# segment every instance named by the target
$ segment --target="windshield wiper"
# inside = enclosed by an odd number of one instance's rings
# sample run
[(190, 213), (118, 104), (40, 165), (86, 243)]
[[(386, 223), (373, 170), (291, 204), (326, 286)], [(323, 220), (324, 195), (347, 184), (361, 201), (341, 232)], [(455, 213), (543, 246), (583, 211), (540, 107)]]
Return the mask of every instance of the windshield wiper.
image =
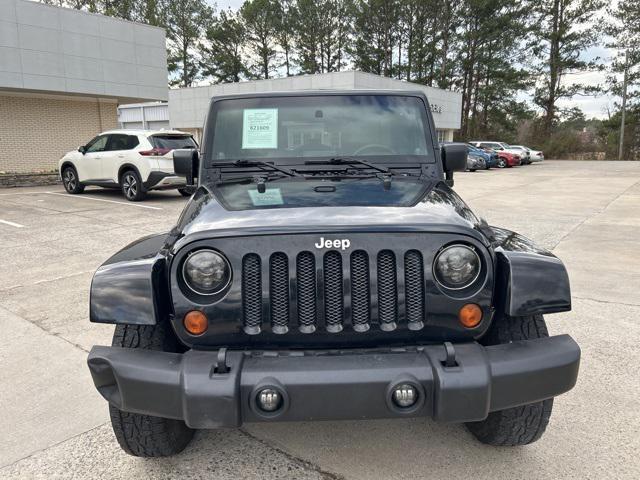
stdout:
[(362, 165), (369, 168), (388, 174), (393, 175), (390, 169), (386, 167), (376, 165), (363, 160), (352, 158), (354, 157), (335, 157), (328, 160), (310, 160), (305, 162), (305, 165)]
[[(217, 185), (236, 183), (241, 183), (249, 181), (253, 181), (257, 186), (258, 193), (264, 193), (266, 190), (266, 183), (288, 177), (289, 175), (285, 173), (275, 172), (269, 173), (265, 172), (265, 174), (247, 175), (229, 178), (220, 178), (214, 183)], [(297, 177), (302, 177), (299, 175), (293, 175)]]
[(212, 164), (216, 167), (226, 167), (230, 166), (241, 167), (249, 167), (253, 166), (258, 167), (264, 170), (265, 167), (269, 167), (273, 170), (280, 172), (288, 176), (300, 176), (299, 174), (289, 169), (282, 167), (278, 166), (273, 163), (257, 160), (239, 159), (233, 161), (216, 163)]
[[(386, 167), (373, 164), (363, 160), (352, 158), (354, 157), (335, 157), (328, 160), (310, 160), (305, 162), (305, 165), (339, 165), (343, 166), (347, 165), (354, 166), (361, 165), (365, 167), (380, 172), (374, 176), (382, 180), (384, 189), (389, 190), (391, 186), (391, 177), (396, 174)], [(338, 174), (337, 177), (346, 177), (350, 174)]]

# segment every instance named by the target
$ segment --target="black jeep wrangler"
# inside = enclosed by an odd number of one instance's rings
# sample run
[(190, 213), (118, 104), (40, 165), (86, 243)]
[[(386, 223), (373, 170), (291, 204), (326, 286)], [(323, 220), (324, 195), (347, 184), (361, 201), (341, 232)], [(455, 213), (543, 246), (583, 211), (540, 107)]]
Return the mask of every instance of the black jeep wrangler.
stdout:
[(243, 422), (425, 417), (446, 422), (464, 422), (479, 441), (493, 445), (524, 445), (539, 439), (548, 424), (554, 396), (570, 390), (576, 382), (581, 350), (569, 335), (549, 336), (542, 314), (566, 311), (571, 307), (568, 277), (561, 260), (515, 232), (490, 226), (475, 215), (453, 190), (453, 172), (467, 168), (465, 144), (438, 145), (428, 99), (421, 93), (401, 91), (321, 91), (217, 97), (210, 102), (201, 153), (189, 150), (174, 152), (175, 169), (198, 187), (172, 231), (139, 240), (120, 251), (98, 269), (91, 284), (90, 321), (116, 324), (112, 347), (95, 346), (87, 359), (96, 388), (108, 401), (115, 434), (124, 451), (137, 456), (166, 456), (182, 451), (197, 429), (240, 426)]

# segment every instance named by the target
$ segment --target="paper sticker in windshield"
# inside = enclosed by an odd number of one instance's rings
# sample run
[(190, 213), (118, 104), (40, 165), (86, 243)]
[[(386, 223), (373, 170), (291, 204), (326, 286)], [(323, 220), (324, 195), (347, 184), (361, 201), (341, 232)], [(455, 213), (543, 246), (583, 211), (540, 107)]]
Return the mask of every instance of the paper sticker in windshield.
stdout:
[(248, 190), (248, 193), (254, 206), (262, 206), (283, 205), (283, 199), (279, 188), (267, 188), (264, 193), (260, 193), (256, 190)]
[(245, 109), (243, 112), (243, 126), (242, 149), (264, 149), (277, 148), (278, 132), (278, 109)]

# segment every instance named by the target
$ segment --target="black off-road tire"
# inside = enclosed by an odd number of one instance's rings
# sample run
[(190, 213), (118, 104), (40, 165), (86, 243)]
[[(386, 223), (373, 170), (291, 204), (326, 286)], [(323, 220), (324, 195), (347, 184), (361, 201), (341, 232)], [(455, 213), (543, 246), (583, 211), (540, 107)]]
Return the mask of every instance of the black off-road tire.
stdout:
[[(470, 422), (466, 425), (470, 432), (482, 443), (497, 446), (520, 446), (535, 442), (542, 436), (548, 424), (552, 412), (553, 398), (542, 401), (490, 413), (486, 420), (475, 422)], [(515, 317), (503, 316), (495, 319), (487, 334), (482, 340), (483, 345), (495, 345), (509, 343), (514, 341), (534, 339), (548, 337), (548, 331), (542, 315)]]
[[(109, 409), (113, 430), (117, 440), (123, 450), (130, 455), (141, 457), (161, 457), (173, 455), (182, 451), (190, 443), (195, 431), (187, 426), (183, 421), (133, 413), (124, 412), (109, 404)], [(166, 323), (156, 325), (118, 325), (115, 330), (112, 345), (117, 347), (146, 349), (173, 352), (181, 351), (177, 341)]]
[(194, 190), (190, 188), (179, 188), (178, 191), (182, 196), (186, 197), (190, 197), (194, 192)]
[(66, 166), (63, 170), (61, 174), (63, 185), (66, 191), (71, 194), (79, 194), (83, 192), (86, 187), (79, 181), (77, 172), (75, 168), (70, 166)]
[(130, 201), (141, 201), (147, 196), (141, 179), (136, 170), (130, 169), (123, 172), (120, 177), (120, 184), (122, 192), (125, 198)]

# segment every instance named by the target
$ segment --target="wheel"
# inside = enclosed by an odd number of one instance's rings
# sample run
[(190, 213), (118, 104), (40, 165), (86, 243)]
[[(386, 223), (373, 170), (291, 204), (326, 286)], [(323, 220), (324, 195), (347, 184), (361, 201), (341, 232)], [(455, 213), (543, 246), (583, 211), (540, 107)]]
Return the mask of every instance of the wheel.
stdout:
[(63, 184), (66, 191), (71, 194), (78, 194), (84, 191), (85, 186), (79, 182), (77, 172), (73, 167), (68, 166), (63, 170), (62, 175)]
[(507, 164), (505, 159), (500, 157), (497, 164), (498, 168), (503, 168), (507, 167)]
[[(470, 432), (482, 443), (497, 446), (518, 446), (533, 443), (541, 437), (547, 426), (552, 412), (553, 398), (546, 400), (490, 413), (485, 420), (477, 422), (470, 422), (466, 424)], [(481, 341), (485, 345), (496, 345), (508, 343), (513, 341), (534, 339), (548, 337), (548, 331), (542, 315), (515, 317), (503, 316), (495, 319), (487, 334)]]
[(182, 196), (189, 197), (193, 194), (193, 190), (189, 188), (179, 188), (178, 191)]
[[(119, 445), (128, 454), (140, 457), (160, 457), (173, 455), (182, 451), (190, 443), (195, 431), (187, 426), (183, 421), (152, 416), (125, 412), (109, 404), (109, 409), (112, 427)], [(117, 325), (113, 337), (112, 346), (127, 348), (135, 348), (175, 352), (180, 351), (177, 341), (166, 323), (154, 325)]]
[(128, 201), (139, 201), (144, 199), (146, 195), (140, 178), (136, 171), (132, 170), (128, 170), (122, 173), (120, 183), (123, 194)]

